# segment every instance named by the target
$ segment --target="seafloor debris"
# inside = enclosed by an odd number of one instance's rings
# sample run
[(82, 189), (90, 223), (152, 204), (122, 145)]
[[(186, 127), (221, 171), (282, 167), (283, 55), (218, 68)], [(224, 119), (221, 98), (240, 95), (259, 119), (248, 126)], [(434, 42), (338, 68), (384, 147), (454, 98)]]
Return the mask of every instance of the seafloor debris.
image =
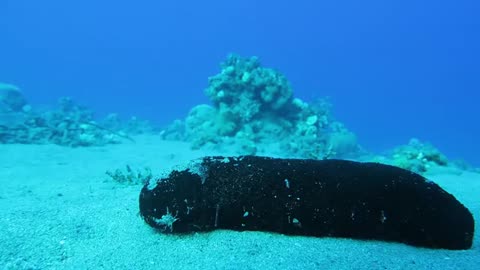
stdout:
[(69, 98), (61, 98), (56, 108), (47, 110), (34, 110), (27, 102), (18, 88), (12, 85), (0, 84), (0, 143), (44, 144), (51, 143), (67, 146), (96, 146), (114, 143), (118, 143), (124, 140), (134, 140), (129, 136), (152, 131), (153, 127), (146, 122), (133, 118), (128, 121), (121, 121), (115, 114), (109, 115), (105, 120), (96, 121), (92, 111), (82, 106), (77, 105)]
[(341, 237), (402, 242), (407, 244), (432, 248), (457, 249), (467, 249), (471, 248), (474, 231), (474, 220), (470, 211), (452, 196), (436, 184), (417, 174), (397, 167), (375, 163), (364, 163), (342, 160), (282, 159), (250, 156), (234, 157), (205, 157), (182, 169), (174, 169), (165, 177), (150, 180), (141, 191), (139, 200), (141, 217), (150, 225), (165, 233), (183, 233), (221, 229), (263, 231), (297, 235)]
[(119, 169), (112, 171), (106, 171), (106, 174), (111, 177), (112, 180), (118, 183), (124, 184), (139, 185), (137, 184), (144, 185), (153, 178), (152, 170), (148, 167), (143, 168), (143, 170), (137, 169), (132, 169), (130, 165), (126, 165), (125, 170)]
[(273, 69), (262, 67), (256, 57), (244, 58), (231, 54), (222, 65), (220, 73), (209, 78), (209, 84), (205, 92), (211, 101), (212, 105), (201, 104), (192, 108), (185, 120), (177, 120), (162, 132), (163, 139), (183, 140), (191, 142), (193, 148), (213, 148), (219, 150), (223, 148), (237, 149), (240, 154), (255, 154), (274, 153), (296, 157), (320, 158), (339, 157), (354, 154), (359, 150), (355, 135), (346, 129), (344, 125), (333, 118), (330, 113), (330, 105), (325, 99), (310, 105), (293, 96), (292, 88), (284, 75)]

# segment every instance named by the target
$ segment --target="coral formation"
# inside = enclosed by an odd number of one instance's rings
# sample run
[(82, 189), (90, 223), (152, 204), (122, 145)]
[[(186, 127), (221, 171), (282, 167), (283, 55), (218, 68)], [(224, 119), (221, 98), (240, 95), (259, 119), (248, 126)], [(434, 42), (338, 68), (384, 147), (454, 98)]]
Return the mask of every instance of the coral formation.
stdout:
[(407, 144), (398, 146), (384, 153), (384, 155), (365, 156), (362, 160), (388, 164), (412, 171), (413, 172), (421, 174), (425, 174), (434, 168), (445, 167), (450, 167), (450, 169), (460, 169), (466, 171), (476, 171), (470, 165), (463, 161), (451, 161), (447, 159), (447, 157), (430, 143), (423, 142), (413, 137)]
[(202, 104), (192, 108), (185, 120), (178, 120), (161, 132), (164, 139), (169, 139), (190, 141), (195, 149), (208, 147), (218, 149), (232, 148), (237, 150), (237, 154), (273, 154), (313, 158), (340, 157), (356, 152), (358, 148), (355, 135), (346, 129), (344, 125), (334, 120), (330, 113), (330, 104), (324, 100), (313, 104), (309, 104), (293, 96), (292, 88), (284, 75), (274, 69), (262, 67), (257, 57), (243, 58), (237, 55), (231, 55), (221, 65), (221, 72), (209, 78), (209, 84), (204, 93), (211, 99), (212, 105)]
[(133, 118), (129, 122), (121, 121), (116, 115), (109, 115), (105, 120), (97, 122), (94, 118), (94, 113), (85, 107), (76, 105), (70, 98), (61, 98), (56, 108), (48, 110), (38, 111), (32, 109), (18, 87), (6, 84), (0, 84), (0, 143), (7, 143), (38, 144), (52, 143), (60, 145), (76, 147), (79, 146), (96, 146), (114, 143), (118, 143), (125, 139), (132, 140), (130, 135), (151, 131), (153, 129), (146, 122)]
[(444, 154), (443, 154), (437, 149), (429, 143), (423, 143), (417, 139), (413, 138), (409, 142), (408, 144), (399, 146), (393, 150), (392, 160), (392, 164), (402, 168), (407, 169), (411, 171), (419, 173), (423, 173), (433, 166), (447, 166), (449, 162)]
[(18, 87), (14, 85), (2, 83), (0, 81), (0, 113), (6, 113), (17, 112), (28, 111), (29, 107), (26, 100)]

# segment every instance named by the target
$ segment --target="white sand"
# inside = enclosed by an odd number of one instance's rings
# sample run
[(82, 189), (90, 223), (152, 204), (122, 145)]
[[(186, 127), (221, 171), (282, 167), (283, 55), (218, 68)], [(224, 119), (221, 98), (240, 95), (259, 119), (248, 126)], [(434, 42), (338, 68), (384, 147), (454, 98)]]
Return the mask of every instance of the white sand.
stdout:
[[(141, 137), (135, 144), (131, 143), (104, 147), (74, 149), (51, 145), (0, 145), (0, 269), (263, 269), (480, 269), (480, 249), (478, 233), (473, 248), (466, 251), (433, 250), (413, 247), (402, 244), (327, 238), (297, 237), (255, 232), (219, 231), (180, 237), (156, 233), (138, 217), (138, 196), (141, 187), (124, 185), (113, 182), (104, 172), (128, 165), (135, 167), (149, 166), (156, 172), (182, 161), (210, 154), (191, 150), (183, 143), (161, 141), (153, 137)], [(448, 191), (452, 193), (470, 209), (478, 221), (480, 210), (480, 174), (438, 172), (431, 177)]]

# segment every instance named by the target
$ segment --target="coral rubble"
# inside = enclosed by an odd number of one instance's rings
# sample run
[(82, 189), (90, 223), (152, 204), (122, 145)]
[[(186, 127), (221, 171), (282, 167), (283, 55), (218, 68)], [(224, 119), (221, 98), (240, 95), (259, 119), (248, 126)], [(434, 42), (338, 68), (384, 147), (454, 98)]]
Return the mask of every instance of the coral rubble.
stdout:
[(97, 122), (94, 118), (94, 113), (90, 110), (82, 106), (77, 105), (69, 98), (61, 98), (58, 103), (57, 107), (53, 109), (37, 111), (32, 109), (18, 87), (7, 84), (0, 84), (0, 143), (44, 144), (49, 143), (73, 147), (82, 146), (98, 146), (113, 143), (118, 143), (124, 140), (132, 140), (129, 135), (150, 131), (153, 129), (146, 122), (133, 118), (129, 122), (122, 121), (114, 114), (110, 115), (105, 119)]
[(132, 169), (130, 165), (126, 165), (125, 170), (117, 169), (113, 171), (106, 171), (106, 174), (114, 181), (118, 183), (134, 185), (143, 185), (149, 181), (154, 177), (150, 168), (146, 167), (142, 170), (138, 169), (136, 170)]

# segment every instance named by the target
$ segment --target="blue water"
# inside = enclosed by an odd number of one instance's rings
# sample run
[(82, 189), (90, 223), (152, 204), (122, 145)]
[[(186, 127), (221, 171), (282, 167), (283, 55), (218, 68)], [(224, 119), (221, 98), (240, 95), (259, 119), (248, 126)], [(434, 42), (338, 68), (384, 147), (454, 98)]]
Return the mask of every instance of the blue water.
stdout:
[(219, 72), (219, 64), (231, 51), (244, 56), (259, 56), (264, 66), (276, 68), (285, 74), (292, 84), (295, 95), (308, 101), (318, 97), (331, 96), (336, 118), (358, 135), (360, 143), (371, 150), (378, 151), (405, 143), (411, 136), (431, 142), (451, 158), (463, 158), (475, 165), (480, 165), (478, 138), (480, 134), (478, 122), (480, 93), (480, 4), (476, 1), (348, 1), (315, 1), (311, 0), (283, 1), (219, 1), (156, 1), (150, 0), (122, 1), (1, 0), (0, 8), (0, 81), (20, 86), (32, 104), (53, 104), (60, 96), (70, 96), (101, 114), (119, 111), (123, 116), (135, 115), (163, 124), (184, 116), (192, 106), (208, 101), (203, 93), (208, 77)]

